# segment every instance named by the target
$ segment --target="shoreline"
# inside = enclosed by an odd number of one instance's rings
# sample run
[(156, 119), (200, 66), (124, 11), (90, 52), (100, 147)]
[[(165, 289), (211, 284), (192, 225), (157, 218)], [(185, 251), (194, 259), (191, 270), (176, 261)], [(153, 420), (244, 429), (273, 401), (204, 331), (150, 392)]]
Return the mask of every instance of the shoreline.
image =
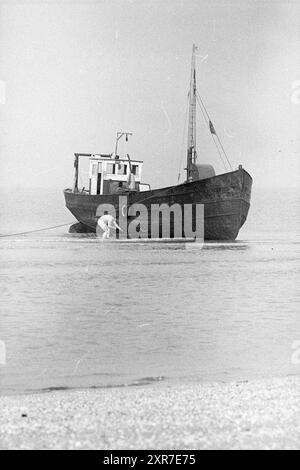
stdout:
[(225, 383), (198, 383), (175, 384), (156, 382), (152, 384), (119, 388), (57, 391), (38, 393), (27, 395), (0, 396), (0, 449), (159, 449), (300, 449), (300, 376), (293, 377)]

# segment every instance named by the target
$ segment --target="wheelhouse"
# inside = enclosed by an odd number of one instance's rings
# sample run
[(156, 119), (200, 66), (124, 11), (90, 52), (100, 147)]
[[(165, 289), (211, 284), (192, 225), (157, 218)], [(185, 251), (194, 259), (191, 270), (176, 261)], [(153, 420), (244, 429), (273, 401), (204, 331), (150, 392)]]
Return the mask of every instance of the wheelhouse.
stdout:
[(143, 162), (126, 158), (122, 158), (103, 155), (93, 155), (90, 157), (89, 172), (89, 193), (92, 195), (104, 195), (130, 191), (140, 191), (140, 188)]
[[(128, 154), (124, 157), (118, 156), (118, 143), (121, 138), (125, 137), (127, 143), (128, 139), (132, 134), (128, 132), (118, 132), (116, 138), (115, 151), (111, 154), (97, 154), (75, 153), (75, 158), (74, 163), (75, 171), (73, 189), (74, 193), (82, 193), (92, 195), (104, 195), (117, 194), (129, 192), (137, 192), (150, 190), (150, 185), (141, 183), (143, 162), (138, 160), (132, 160)], [(89, 160), (89, 169), (88, 173), (89, 177), (88, 189), (84, 188), (80, 190), (78, 187), (79, 167), (79, 159), (86, 156)]]
[[(75, 153), (75, 159), (74, 163), (75, 171), (73, 192), (79, 192), (91, 195), (105, 195), (145, 191), (150, 189), (150, 185), (141, 183), (143, 162), (138, 160), (131, 160), (128, 154), (124, 159), (116, 155), (94, 154), (87, 154)], [(89, 161), (89, 179), (88, 188), (79, 189), (78, 185), (79, 167), (79, 157), (88, 157)]]

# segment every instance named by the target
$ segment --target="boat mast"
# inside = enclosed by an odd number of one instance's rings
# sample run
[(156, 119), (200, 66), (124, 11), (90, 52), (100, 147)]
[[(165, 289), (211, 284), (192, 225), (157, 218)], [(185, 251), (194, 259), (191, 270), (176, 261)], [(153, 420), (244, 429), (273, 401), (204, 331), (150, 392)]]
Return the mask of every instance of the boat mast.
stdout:
[(197, 45), (193, 44), (192, 54), (191, 69), (191, 74), (189, 96), (189, 116), (188, 137), (187, 160), (187, 181), (192, 180), (193, 166), (195, 163), (197, 158), (196, 147), (196, 83), (195, 56), (197, 49)]

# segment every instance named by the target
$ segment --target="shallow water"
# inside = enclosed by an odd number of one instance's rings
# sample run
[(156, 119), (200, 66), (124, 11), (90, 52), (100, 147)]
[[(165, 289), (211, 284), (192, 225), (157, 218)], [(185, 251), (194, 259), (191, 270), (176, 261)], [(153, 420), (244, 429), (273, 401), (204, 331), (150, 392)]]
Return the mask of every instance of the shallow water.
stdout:
[[(172, 244), (132, 244), (104, 243), (97, 239), (67, 235), (67, 227), (37, 234), (0, 238), (1, 294), (0, 339), (6, 348), (6, 364), (0, 365), (1, 393), (12, 393), (68, 387), (96, 387), (150, 383), (156, 380), (192, 381), (241, 380), (257, 377), (299, 374), (300, 366), (293, 361), (293, 347), (300, 338), (299, 295), (299, 262), (300, 258), (299, 199), (291, 193), (290, 204), (277, 208), (265, 195), (255, 198), (247, 224), (236, 243), (210, 243), (203, 246)], [(63, 209), (62, 196), (51, 193), (53, 197), (41, 198), (34, 205), (2, 197), (0, 217), (2, 235), (67, 222), (73, 218)], [(14, 217), (9, 216), (14, 209)]]

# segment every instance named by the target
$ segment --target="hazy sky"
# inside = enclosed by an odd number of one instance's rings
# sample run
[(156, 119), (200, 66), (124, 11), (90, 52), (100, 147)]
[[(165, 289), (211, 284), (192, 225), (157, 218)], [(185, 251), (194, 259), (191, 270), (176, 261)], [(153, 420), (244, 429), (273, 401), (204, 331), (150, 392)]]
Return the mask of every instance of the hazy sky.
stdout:
[[(113, 152), (116, 130), (128, 130), (134, 134), (126, 150), (134, 157), (145, 160), (143, 180), (156, 187), (176, 183), (181, 157), (185, 161), (186, 151), (182, 144), (192, 44), (197, 43), (199, 50), (197, 65), (198, 87), (234, 167), (241, 163), (254, 178), (256, 186), (298, 186), (300, 145), (300, 100), (297, 91), (300, 85), (300, 0), (160, 0), (36, 1), (0, 1), (0, 185), (71, 187), (73, 178), (73, 152)], [(197, 134), (199, 161), (212, 163), (220, 173), (224, 170), (199, 112)]]

